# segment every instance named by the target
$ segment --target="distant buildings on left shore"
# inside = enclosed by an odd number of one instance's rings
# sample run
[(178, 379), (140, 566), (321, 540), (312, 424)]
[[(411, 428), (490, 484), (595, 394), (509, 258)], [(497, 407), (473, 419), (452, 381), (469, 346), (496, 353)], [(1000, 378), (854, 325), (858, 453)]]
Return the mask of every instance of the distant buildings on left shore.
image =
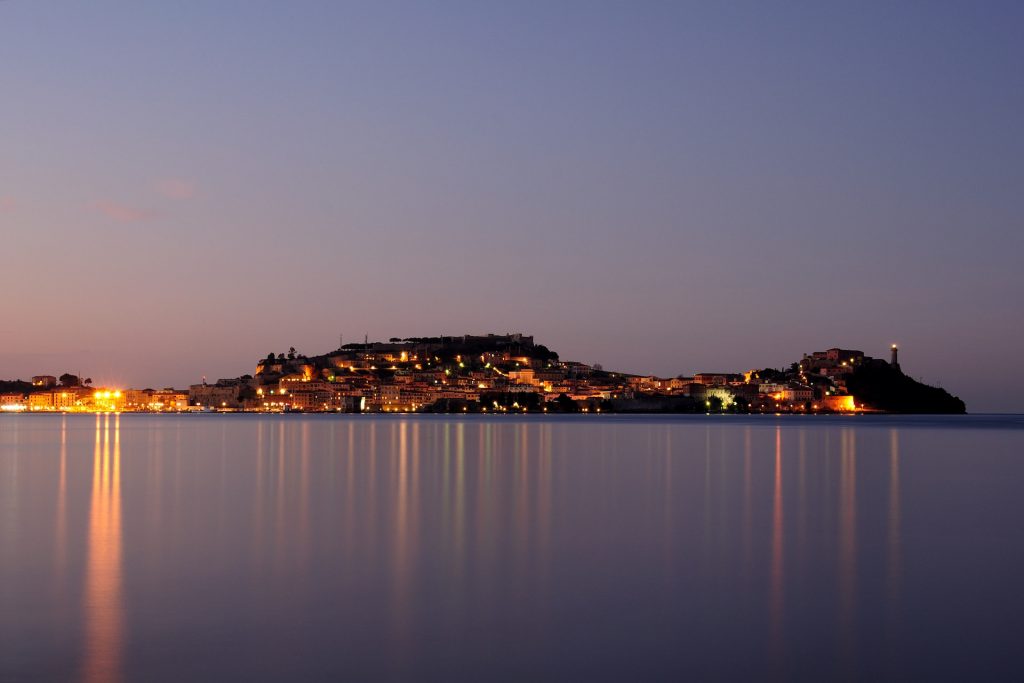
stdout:
[(180, 412), (189, 410), (189, 392), (171, 388), (157, 389), (124, 389), (92, 386), (92, 380), (65, 373), (59, 377), (48, 375), (33, 376), (30, 383), (18, 382), (4, 382), (0, 394), (0, 411), (7, 412)]

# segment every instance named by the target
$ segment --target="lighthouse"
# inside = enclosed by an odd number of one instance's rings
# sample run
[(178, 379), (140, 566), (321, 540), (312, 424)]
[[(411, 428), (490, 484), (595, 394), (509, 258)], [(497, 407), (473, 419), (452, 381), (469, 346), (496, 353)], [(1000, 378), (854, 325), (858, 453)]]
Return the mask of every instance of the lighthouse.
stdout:
[(898, 370), (899, 369), (898, 356), (898, 348), (897, 344), (891, 344), (891, 358), (890, 365), (894, 368)]

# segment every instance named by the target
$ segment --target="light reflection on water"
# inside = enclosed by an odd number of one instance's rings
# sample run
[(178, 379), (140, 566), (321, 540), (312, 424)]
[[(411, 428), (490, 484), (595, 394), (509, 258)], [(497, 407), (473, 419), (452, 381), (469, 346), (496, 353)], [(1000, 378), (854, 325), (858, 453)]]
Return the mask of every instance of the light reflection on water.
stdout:
[(949, 424), (915, 420), (647, 418), (542, 419), (73, 415), (4, 417), (0, 430), (0, 679), (133, 680), (330, 678), (565, 679), (789, 677), (859, 679), (957, 675), (957, 664), (935, 658), (945, 648), (959, 648), (962, 673), (998, 677), (1010, 671), (1009, 646), (1024, 634), (1024, 598), (1016, 583), (1024, 562), (1019, 530), (1024, 431), (1014, 420)]
[(85, 576), (83, 665), (81, 678), (88, 683), (114, 682), (120, 679), (123, 637), (122, 557), (121, 494), (120, 471), (120, 415), (96, 415), (96, 426)]
[(850, 670), (853, 666), (856, 653), (855, 607), (856, 609), (857, 569), (856, 467), (856, 434), (853, 429), (845, 428), (840, 432), (840, 463), (839, 530), (838, 587), (840, 602), (839, 627), (842, 643), (841, 661), (845, 670)]
[(783, 548), (783, 512), (781, 427), (777, 426), (775, 432), (774, 477), (772, 520), (771, 564), (770, 608), (771, 614), (771, 632), (770, 637), (774, 663), (779, 666), (782, 652), (783, 606), (784, 591), (783, 578), (784, 563)]

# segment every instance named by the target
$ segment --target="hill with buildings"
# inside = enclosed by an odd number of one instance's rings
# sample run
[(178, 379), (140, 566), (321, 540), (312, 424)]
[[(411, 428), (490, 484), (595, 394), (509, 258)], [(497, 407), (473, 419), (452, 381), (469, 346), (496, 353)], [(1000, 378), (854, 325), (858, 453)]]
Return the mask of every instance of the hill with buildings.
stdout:
[(32, 377), (32, 382), (0, 385), (0, 410), (110, 410), (143, 411), (175, 410), (291, 412), (627, 412), (853, 413), (858, 412), (965, 413), (964, 403), (943, 390), (922, 384), (902, 374), (894, 346), (888, 362), (866, 356), (862, 351), (836, 348), (807, 354), (787, 368), (698, 373), (691, 376), (662, 377), (604, 370), (601, 366), (563, 360), (555, 352), (523, 333), (431, 337), (393, 338), (386, 342), (349, 343), (326, 353), (308, 356), (295, 351), (271, 353), (257, 362), (253, 374), (192, 385), (187, 391), (94, 387), (72, 375)]
[(598, 366), (562, 360), (557, 353), (522, 334), (473, 336), (393, 338), (387, 342), (348, 343), (329, 353), (308, 356), (295, 352), (269, 354), (258, 362), (253, 375), (190, 388), (194, 404), (249, 410), (320, 410), (474, 412), (785, 412), (789, 413), (866, 412), (964, 412), (963, 403), (939, 389), (924, 386), (901, 373), (894, 348), (890, 362), (869, 358), (862, 351), (836, 348), (810, 354), (786, 368), (661, 377), (604, 370)]

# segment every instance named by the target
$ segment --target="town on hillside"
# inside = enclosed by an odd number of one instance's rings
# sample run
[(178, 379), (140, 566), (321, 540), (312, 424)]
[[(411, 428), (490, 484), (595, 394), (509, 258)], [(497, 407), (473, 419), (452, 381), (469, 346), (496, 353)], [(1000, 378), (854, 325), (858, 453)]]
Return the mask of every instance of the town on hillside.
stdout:
[(755, 369), (742, 372), (707, 372), (667, 378), (610, 371), (596, 365), (561, 360), (558, 354), (523, 334), (489, 334), (480, 336), (393, 338), (386, 342), (350, 343), (326, 354), (307, 356), (293, 349), (259, 359), (253, 374), (192, 385), (188, 390), (94, 387), (91, 380), (69, 374), (33, 376), (30, 382), (0, 382), (0, 410), (11, 412), (291, 412), (396, 413), (419, 412), (474, 413), (660, 413), (855, 413), (859, 412), (964, 413), (964, 403), (941, 389), (919, 383), (901, 372), (895, 344), (888, 361), (872, 358), (857, 350), (833, 348), (808, 354), (784, 369)]

